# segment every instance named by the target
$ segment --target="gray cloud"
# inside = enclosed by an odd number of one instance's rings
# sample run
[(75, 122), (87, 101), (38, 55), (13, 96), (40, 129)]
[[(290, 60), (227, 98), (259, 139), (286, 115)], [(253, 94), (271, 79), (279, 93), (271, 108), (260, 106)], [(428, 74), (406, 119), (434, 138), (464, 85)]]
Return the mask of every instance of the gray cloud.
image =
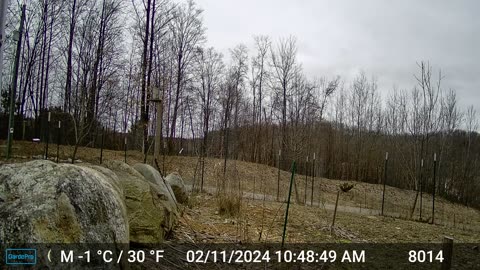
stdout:
[(292, 1), (288, 0), (197, 0), (198, 4), (205, 10), (204, 16), (209, 43), (227, 55), (229, 49), (240, 43), (252, 45), (252, 35), (265, 34), (275, 39), (291, 35), (297, 36), (299, 46), (298, 57), (307, 75), (312, 77), (340, 75), (348, 81), (361, 70), (378, 77), (378, 84), (383, 96), (387, 95), (394, 85), (406, 89), (411, 89), (416, 83), (414, 76), (418, 69), (416, 62), (423, 60), (429, 61), (438, 72), (440, 68), (445, 76), (443, 87), (446, 91), (451, 88), (456, 89), (461, 106), (474, 105), (480, 113), (480, 18), (477, 13), (480, 9), (480, 1), (415, 0), (401, 1), (367, 0), (362, 1), (350, 0), (323, 1), (315, 0)]

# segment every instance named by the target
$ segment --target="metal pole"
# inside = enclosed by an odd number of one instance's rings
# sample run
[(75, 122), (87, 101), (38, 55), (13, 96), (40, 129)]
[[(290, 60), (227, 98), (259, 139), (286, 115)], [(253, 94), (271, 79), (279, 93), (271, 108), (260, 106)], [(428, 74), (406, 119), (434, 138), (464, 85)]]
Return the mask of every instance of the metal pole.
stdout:
[(422, 200), (423, 194), (423, 173), (424, 161), (425, 160), (421, 159), (420, 174), (420, 212), (419, 210), (420, 216), (420, 221), (422, 218), (422, 212), (423, 204)]
[(127, 163), (127, 134), (125, 134), (124, 143), (124, 162)]
[(388, 152), (386, 152), (385, 158), (384, 173), (383, 190), (382, 199), (382, 203), (381, 214), (383, 217), (384, 213), (384, 205), (385, 199), (386, 185), (387, 177), (388, 159)]
[(23, 31), (24, 26), (25, 14), (26, 5), (24, 4), (22, 7), (20, 25), (18, 33), (18, 38), (13, 72), (12, 85), (10, 91), (10, 97), (9, 120), (9, 125), (7, 139), (7, 143), (6, 158), (9, 159), (11, 154), (12, 148), (12, 144), (14, 129), (14, 113), (15, 105), (14, 107), (15, 102), (17, 83), (18, 72), (22, 41)]
[(23, 120), (22, 131), (22, 140), (25, 140), (25, 134), (26, 126), (26, 122), (27, 121)]
[(437, 156), (435, 152), (434, 154), (434, 163), (433, 180), (433, 184), (432, 201), (433, 199), (432, 206), (432, 224), (434, 224), (435, 205), (435, 200), (436, 182), (436, 176), (437, 160)]
[(316, 156), (314, 152), (313, 156), (312, 169), (312, 178), (311, 195), (311, 206), (313, 206), (314, 191), (315, 175), (315, 164)]
[(255, 177), (253, 177), (253, 187), (252, 200), (255, 200), (255, 183), (256, 185)]
[(103, 152), (104, 144), (105, 130), (105, 126), (102, 130), (101, 146), (100, 160), (100, 164), (102, 164), (103, 160)]
[(46, 136), (46, 142), (45, 155), (45, 159), (48, 160), (48, 156), (49, 142), (50, 136), (49, 132), (51, 117), (51, 112), (48, 112), (47, 126), (46, 133), (47, 133)]
[(339, 198), (340, 190), (337, 191), (336, 201), (335, 205), (333, 218), (332, 220), (332, 224), (330, 230), (332, 234), (333, 230), (335, 223), (336, 215), (337, 211), (338, 203)]
[(289, 189), (288, 197), (287, 201), (287, 205), (285, 217), (284, 226), (283, 231), (281, 248), (283, 249), (285, 240), (287, 223), (288, 221), (288, 217), (290, 202), (291, 198), (292, 186), (293, 184), (296, 167), (296, 163), (297, 162), (293, 161), (292, 166), (292, 171)]
[(165, 169), (165, 158), (167, 150), (167, 144), (166, 140), (163, 140), (163, 153), (162, 157), (163, 155), (162, 166), (162, 170), (163, 172), (167, 171)]
[(277, 165), (278, 167), (277, 187), (277, 196), (276, 200), (279, 201), (280, 185), (280, 164), (281, 150), (279, 150), (278, 157)]
[(58, 121), (58, 129), (57, 144), (57, 156), (56, 161), (58, 164), (59, 160), (59, 148), (61, 137), (61, 121)]
[(304, 205), (308, 204), (307, 203), (307, 192), (308, 184), (307, 186), (308, 182), (308, 168), (309, 158), (307, 155), (305, 170), (305, 181), (304, 198)]

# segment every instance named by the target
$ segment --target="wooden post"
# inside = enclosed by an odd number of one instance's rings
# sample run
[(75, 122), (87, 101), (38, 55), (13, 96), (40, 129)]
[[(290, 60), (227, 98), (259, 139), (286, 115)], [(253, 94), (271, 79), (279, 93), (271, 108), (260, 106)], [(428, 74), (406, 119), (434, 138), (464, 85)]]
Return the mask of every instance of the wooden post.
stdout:
[(451, 270), (453, 251), (453, 238), (448, 237), (444, 237), (443, 242), (443, 247), (442, 247), (444, 259), (442, 263), (441, 269), (444, 270)]
[(381, 214), (383, 217), (384, 213), (384, 208), (385, 198), (386, 186), (387, 176), (388, 158), (388, 152), (386, 152), (385, 158), (384, 175), (383, 188), (382, 199), (382, 203)]
[(283, 249), (286, 235), (286, 228), (287, 226), (289, 209), (291, 196), (293, 181), (294, 183), (294, 177), (296, 168), (296, 164), (295, 161), (293, 161), (292, 166), (292, 170), (290, 183), (288, 195), (286, 212), (285, 214), (285, 218), (283, 231), (281, 248)]
[(341, 190), (337, 191), (336, 201), (335, 205), (333, 218), (331, 228), (331, 232), (332, 234), (333, 230), (335, 222), (337, 210), (339, 197), (340, 191)]

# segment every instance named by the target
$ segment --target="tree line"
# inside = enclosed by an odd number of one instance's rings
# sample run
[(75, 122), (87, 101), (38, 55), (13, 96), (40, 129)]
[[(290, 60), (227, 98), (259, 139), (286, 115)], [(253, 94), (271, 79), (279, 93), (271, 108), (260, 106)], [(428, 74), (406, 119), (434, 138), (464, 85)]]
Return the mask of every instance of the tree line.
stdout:
[[(425, 61), (419, 61), (417, 70), (412, 70), (412, 89), (393, 89), (388, 96), (380, 96), (376, 77), (360, 71), (353, 80), (319, 75), (313, 78), (307, 76), (298, 59), (297, 37), (274, 38), (260, 35), (247, 42), (252, 46), (240, 44), (230, 49), (226, 56), (207, 44), (206, 29), (203, 23), (203, 10), (193, 1), (176, 2), (169, 0), (71, 0), (31, 0), (27, 4), (15, 103), (16, 123), (27, 119), (31, 124), (32, 136), (44, 138), (47, 112), (57, 112), (57, 120), (65, 121), (65, 143), (75, 145), (72, 161), (78, 146), (98, 146), (98, 134), (107, 129), (118, 137), (117, 144), (127, 139), (129, 149), (142, 150), (145, 158), (154, 151), (169, 154), (183, 153), (198, 156), (202, 178), (205, 170), (204, 161), (206, 157), (223, 158), (225, 171), (229, 160), (243, 160), (288, 168), (292, 160), (297, 160), (301, 172), (312, 174), (311, 161), (316, 154), (316, 175), (329, 178), (381, 183), (383, 179), (383, 160), (386, 152), (390, 153), (392, 167), (388, 170), (389, 185), (408, 189), (432, 191), (432, 165), (434, 153), (438, 156), (438, 183), (435, 188), (439, 195), (473, 206), (480, 206), (480, 186), (478, 122), (475, 108), (459, 108), (455, 90), (445, 90), (442, 73)], [(16, 1), (9, 1), (2, 78), (2, 123), (8, 113), (9, 95), (16, 44), (13, 35), (19, 24), (21, 5)], [(156, 130), (156, 110), (161, 111), (161, 130)], [(162, 134), (160, 145), (154, 146), (154, 134)], [(153, 99), (161, 99), (162, 103), (152, 103)], [(2, 124), (2, 136), (8, 132)]]

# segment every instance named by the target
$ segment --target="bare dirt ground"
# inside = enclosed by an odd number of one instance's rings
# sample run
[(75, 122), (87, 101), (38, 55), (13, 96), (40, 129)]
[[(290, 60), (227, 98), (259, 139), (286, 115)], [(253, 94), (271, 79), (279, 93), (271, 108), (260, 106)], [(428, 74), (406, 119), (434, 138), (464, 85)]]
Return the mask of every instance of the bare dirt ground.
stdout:
[[(419, 207), (414, 211), (413, 220), (409, 219), (409, 215), (415, 195), (415, 191), (403, 190), (387, 186), (385, 197), (385, 216), (380, 216), (382, 192), (382, 185), (351, 182), (355, 186), (352, 190), (340, 195), (338, 212), (333, 230), (330, 228), (338, 186), (346, 181), (333, 180), (315, 177), (313, 206), (309, 205), (311, 201), (311, 177), (307, 180), (306, 205), (304, 205), (305, 195), (305, 175), (296, 175), (297, 192), (292, 191), (292, 203), (288, 220), (287, 241), (293, 243), (337, 242), (342, 243), (358, 242), (391, 243), (414, 242), (418, 243), (441, 242), (444, 236), (454, 237), (455, 242), (476, 243), (480, 242), (480, 211), (460, 205), (451, 203), (440, 198), (436, 199), (435, 225), (416, 221), (419, 216)], [(288, 188), (291, 172), (280, 171), (279, 201), (276, 201), (278, 170), (273, 167), (240, 161), (229, 161), (225, 179), (223, 175), (223, 161), (219, 159), (205, 159), (204, 193), (193, 193), (188, 207), (183, 207), (185, 211), (173, 236), (172, 240), (215, 243), (222, 242), (277, 242), (281, 241)], [(200, 187), (200, 165), (197, 157), (167, 156), (158, 160), (161, 170), (167, 172), (178, 171), (190, 186)], [(239, 215), (232, 217), (219, 214), (218, 199), (215, 188), (222, 186), (223, 179), (227, 180), (230, 189), (243, 194)], [(7, 162), (24, 162), (36, 157), (41, 158), (45, 145), (15, 141), (14, 158)], [(99, 163), (100, 150), (82, 147), (78, 151), (77, 158), (84, 162)], [(423, 217), (427, 220), (431, 215), (431, 194), (424, 194)], [(103, 150), (103, 159), (124, 159), (124, 153), (120, 151)], [(127, 159), (128, 164), (134, 164), (142, 161), (141, 152), (128, 150)], [(60, 146), (60, 161), (66, 162), (74, 148), (70, 146)], [(56, 145), (49, 145), (49, 157), (56, 158)], [(0, 163), (7, 161), (2, 157)]]

